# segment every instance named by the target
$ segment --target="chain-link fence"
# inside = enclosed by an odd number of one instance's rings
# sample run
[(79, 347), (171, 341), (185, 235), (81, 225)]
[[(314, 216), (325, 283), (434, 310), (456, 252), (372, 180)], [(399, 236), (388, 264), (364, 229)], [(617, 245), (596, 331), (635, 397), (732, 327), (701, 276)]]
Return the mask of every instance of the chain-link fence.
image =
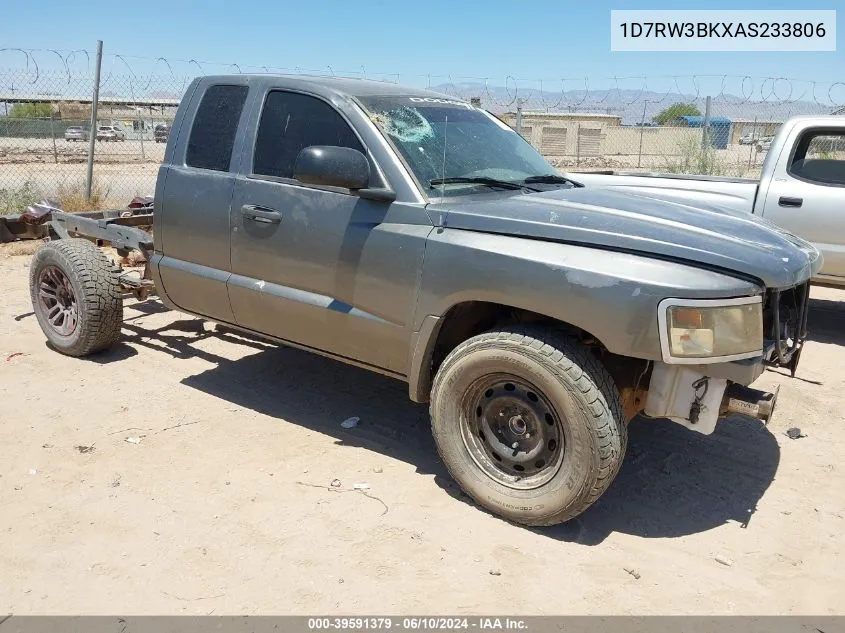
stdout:
[[(101, 80), (96, 126), (91, 126), (94, 73), (79, 73), (9, 69), (0, 69), (0, 214), (15, 213), (38, 198), (56, 200), (69, 210), (125, 206), (135, 196), (153, 195), (158, 167), (162, 161), (171, 123), (189, 78), (151, 76), (143, 79), (130, 75), (104, 74)], [(87, 164), (92, 134), (94, 138), (93, 178), (91, 185), (91, 199), (87, 198)]]
[[(94, 85), (93, 56), (85, 53), (85, 65), (81, 68), (79, 51), (63, 56), (51, 50), (62, 62), (60, 69), (38, 66), (38, 53), (21, 50), (17, 68), (5, 68), (0, 54), (0, 214), (15, 213), (38, 198), (57, 199), (67, 210), (124, 205), (135, 196), (153, 194), (157, 172), (178, 103), (191, 79), (198, 74), (245, 72), (277, 72), (359, 76), (392, 81), (427, 88), (475, 103), (499, 116), (563, 171), (631, 170), (757, 177), (771, 138), (789, 116), (835, 113), (845, 102), (845, 85), (742, 77), (615, 78), (608, 80), (561, 80), (553, 91), (549, 82), (513, 79), (457, 79), (453, 77), (386, 75), (355, 71), (249, 68), (231, 64), (218, 68), (192, 60), (179, 63), (162, 58), (129, 62), (117, 54), (102, 69), (96, 126), (91, 126)], [(95, 136), (91, 200), (86, 199), (86, 168), (91, 134)]]
[(758, 177), (769, 143), (782, 121), (727, 121), (720, 117), (705, 118), (701, 115), (691, 115), (661, 126), (654, 124), (622, 125), (617, 117), (599, 114), (574, 115), (530, 112), (522, 115), (518, 124), (516, 114), (506, 115), (506, 121), (516, 129), (555, 166), (564, 171), (614, 170), (718, 175), (744, 177)]

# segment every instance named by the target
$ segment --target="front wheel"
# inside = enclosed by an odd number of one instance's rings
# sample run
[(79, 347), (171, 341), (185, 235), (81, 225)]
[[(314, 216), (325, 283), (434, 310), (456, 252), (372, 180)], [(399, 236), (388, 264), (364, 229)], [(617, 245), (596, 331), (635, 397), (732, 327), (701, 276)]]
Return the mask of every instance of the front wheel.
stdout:
[(465, 341), (447, 356), (435, 377), (430, 406), (433, 433), (440, 455), (451, 475), (478, 504), (514, 522), (533, 526), (550, 525), (570, 520), (588, 509), (610, 485), (622, 465), (627, 439), (620, 396), (610, 375), (586, 347), (574, 339), (544, 328), (514, 328), (488, 332)]
[(50, 241), (40, 247), (33, 257), (30, 269), (30, 292), (34, 312), (43, 332), (54, 349), (69, 356), (83, 356), (109, 348), (120, 336), (123, 313), (121, 290), (110, 261), (94, 244), (84, 239), (73, 238)]

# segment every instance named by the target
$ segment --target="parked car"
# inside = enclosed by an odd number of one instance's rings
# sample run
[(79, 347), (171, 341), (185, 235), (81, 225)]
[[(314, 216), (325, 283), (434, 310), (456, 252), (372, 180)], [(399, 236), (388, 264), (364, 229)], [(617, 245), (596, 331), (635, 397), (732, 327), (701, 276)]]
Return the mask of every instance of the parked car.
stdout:
[[(768, 421), (776, 395), (747, 388), (769, 366), (796, 367), (806, 330), (810, 278), (822, 262), (814, 246), (750, 215), (679, 203), (669, 197), (589, 188), (559, 173), (527, 142), (487, 111), (446, 95), (371, 80), (238, 74), (194, 79), (180, 104), (155, 192), (153, 235), (137, 228), (142, 219), (114, 214), (92, 217), (54, 211), (49, 224), (53, 237), (31, 259), (30, 288), (36, 319), (54, 349), (75, 357), (111, 347), (120, 337), (124, 293), (144, 299), (153, 286), (164, 305), (407, 382), (411, 400), (429, 403), (435, 444), (449, 472), (479, 505), (520, 524), (550, 525), (578, 517), (604, 493), (620, 470), (626, 447), (627, 422), (639, 412), (674, 421), (694, 431), (711, 434), (722, 414), (739, 413)], [(149, 262), (145, 278), (118, 270), (94, 242), (141, 251)], [(272, 391), (274, 380), (301, 380), (294, 376), (268, 376), (263, 389)]]
[(755, 133), (746, 133), (739, 137), (739, 145), (749, 145), (753, 144), (758, 140), (759, 136)]
[(154, 129), (154, 136), (155, 142), (160, 143), (166, 143), (169, 137), (170, 129), (166, 124), (157, 124)]
[(735, 179), (710, 176), (652, 175), (617, 172), (613, 174), (570, 174), (587, 185), (634, 193), (669, 195), (698, 206), (709, 205), (732, 208), (761, 217), (814, 244), (822, 252), (824, 263), (814, 278), (815, 283), (845, 287), (845, 160), (845, 118), (838, 116), (794, 117), (783, 124), (775, 137), (767, 137), (765, 148), (768, 152), (764, 161), (759, 179)]
[(119, 128), (115, 126), (98, 126), (96, 136), (96, 140), (101, 141), (125, 141), (125, 133)]
[(170, 127), (165, 123), (158, 123), (153, 131), (153, 135), (156, 143), (166, 143), (168, 138), (170, 138)]
[(64, 133), (64, 138), (67, 142), (76, 141), (88, 141), (90, 137), (89, 132), (87, 129), (80, 126), (71, 126), (66, 129)]
[(757, 152), (769, 152), (774, 136), (771, 135), (760, 138), (756, 145)]

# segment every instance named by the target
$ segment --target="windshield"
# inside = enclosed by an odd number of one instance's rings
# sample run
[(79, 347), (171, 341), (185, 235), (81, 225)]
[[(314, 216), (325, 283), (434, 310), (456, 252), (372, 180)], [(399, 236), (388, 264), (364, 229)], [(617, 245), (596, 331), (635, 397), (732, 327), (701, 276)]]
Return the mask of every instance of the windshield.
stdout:
[(429, 97), (380, 96), (359, 98), (372, 120), (393, 143), (429, 196), (454, 195), (477, 193), (488, 184), (460, 182), (441, 182), (455, 179), (483, 179), (521, 183), (527, 178), (557, 174), (556, 170), (528, 143), (505, 124), (486, 112), (465, 102)]

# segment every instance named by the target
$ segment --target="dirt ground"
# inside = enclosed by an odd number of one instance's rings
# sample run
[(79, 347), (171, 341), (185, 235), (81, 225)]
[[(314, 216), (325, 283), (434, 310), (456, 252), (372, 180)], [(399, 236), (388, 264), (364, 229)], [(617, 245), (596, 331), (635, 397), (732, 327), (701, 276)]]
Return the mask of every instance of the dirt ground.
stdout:
[[(48, 349), (30, 308), (27, 286), (28, 256), (9, 256), (3, 248), (0, 259), (0, 614), (192, 614), (196, 613), (301, 614), (845, 614), (845, 416), (845, 292), (814, 289), (811, 330), (797, 379), (769, 371), (757, 384), (764, 389), (782, 385), (778, 412), (768, 428), (740, 417), (721, 422), (713, 436), (702, 436), (668, 422), (633, 421), (628, 454), (620, 476), (600, 502), (575, 522), (552, 528), (523, 530), (473, 507), (452, 482), (438, 460), (429, 432), (426, 407), (409, 403), (405, 384), (297, 351), (257, 342), (148, 303), (127, 306), (123, 340), (113, 351), (85, 360), (66, 358)], [(339, 424), (351, 415), (362, 418), (359, 427), (345, 431)], [(807, 436), (793, 441), (784, 431), (797, 426)], [(353, 490), (354, 483), (370, 483), (369, 494)]]

